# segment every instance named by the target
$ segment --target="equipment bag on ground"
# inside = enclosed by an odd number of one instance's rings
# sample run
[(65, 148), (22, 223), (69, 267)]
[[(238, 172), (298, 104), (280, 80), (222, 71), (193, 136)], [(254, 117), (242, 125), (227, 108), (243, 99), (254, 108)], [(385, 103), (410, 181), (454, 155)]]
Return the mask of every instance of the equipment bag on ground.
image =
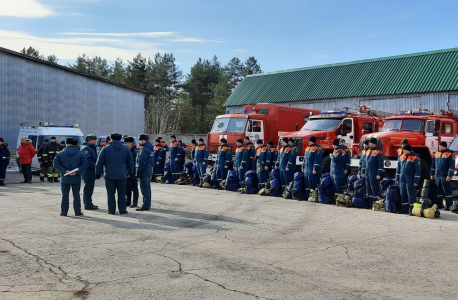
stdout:
[(195, 166), (193, 166), (193, 170), (192, 183), (193, 186), (198, 186), (200, 183), (200, 177), (197, 171), (197, 167)]
[[(419, 202), (415, 203), (412, 212), (412, 214), (416, 216), (430, 218), (430, 219), (439, 218), (440, 216), (440, 212), (437, 208), (437, 204), (432, 205), (432, 207), (424, 207), (426, 206), (422, 204), (424, 203), (417, 203)], [(428, 198), (429, 203), (432, 204), (432, 203)]]
[(256, 172), (254, 170), (250, 170), (245, 173), (245, 178), (242, 189), (244, 190), (243, 192), (247, 194), (257, 194), (259, 190), (258, 186), (259, 184)]
[(356, 181), (354, 185), (355, 191), (353, 195), (352, 202), (352, 206), (358, 208), (370, 208), (368, 207), (369, 205), (368, 200), (366, 197), (366, 183), (365, 178), (361, 178)]
[(320, 203), (327, 204), (334, 204), (334, 192), (332, 184), (332, 178), (330, 174), (331, 173), (324, 173), (322, 177), (320, 182), (320, 186), (318, 188), (318, 198)]
[(172, 183), (172, 176), (170, 167), (170, 163), (168, 161), (165, 165), (164, 170), (164, 176), (162, 178), (162, 182), (168, 184)]
[(353, 175), (348, 176), (347, 183), (347, 192), (349, 193), (353, 193), (355, 189), (354, 188), (354, 183), (358, 180), (358, 176), (355, 174), (351, 174)]
[(304, 174), (301, 172), (296, 172), (294, 176), (293, 186), (292, 191), (292, 198), (295, 200), (306, 200), (305, 195), (306, 197), (305, 191), (305, 187)]
[(280, 197), (282, 192), (280, 176), (280, 172), (278, 169), (274, 169), (271, 171), (270, 178), (270, 196), (276, 197)]
[(383, 199), (387, 198), (386, 197), (386, 193), (388, 189), (388, 187), (396, 183), (394, 179), (389, 177), (385, 177), (380, 181), (379, 186), (380, 191), (379, 196)]
[(235, 170), (229, 170), (228, 173), (227, 178), (225, 182), (225, 188), (226, 190), (236, 192), (240, 187), (240, 185), (237, 173)]

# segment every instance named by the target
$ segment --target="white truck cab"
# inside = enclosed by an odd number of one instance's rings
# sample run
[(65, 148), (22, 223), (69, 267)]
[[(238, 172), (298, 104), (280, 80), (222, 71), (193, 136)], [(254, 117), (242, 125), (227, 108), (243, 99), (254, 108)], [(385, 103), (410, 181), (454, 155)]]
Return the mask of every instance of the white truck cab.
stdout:
[[(38, 152), (39, 147), (43, 144), (43, 140), (49, 139), (53, 136), (56, 137), (57, 143), (64, 141), (69, 137), (75, 137), (78, 141), (78, 146), (81, 147), (85, 140), (83, 134), (79, 128), (77, 124), (69, 126), (61, 126), (45, 123), (40, 122), (39, 125), (28, 125), (22, 124), (19, 132), (16, 147), (18, 149), (21, 142), (21, 138), (24, 137), (31, 140), (33, 145)], [(33, 158), (31, 168), (32, 166), (32, 171), (39, 171), (40, 167), (37, 156), (36, 154)]]

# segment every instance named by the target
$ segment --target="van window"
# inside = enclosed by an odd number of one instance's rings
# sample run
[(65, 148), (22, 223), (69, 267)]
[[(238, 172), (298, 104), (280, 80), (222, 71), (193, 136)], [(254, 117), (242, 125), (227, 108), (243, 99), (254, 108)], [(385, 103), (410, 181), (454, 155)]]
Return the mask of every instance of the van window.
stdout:
[(434, 133), (434, 121), (427, 121), (426, 126), (426, 133)]
[(32, 144), (36, 149), (37, 147), (37, 136), (35, 135), (30, 135), (29, 134), (28, 139), (32, 140)]
[(442, 127), (441, 133), (444, 134), (453, 134), (452, 125), (452, 123), (444, 123), (443, 122)]
[(348, 119), (347, 119), (345, 120), (344, 121), (342, 127), (343, 128), (343, 132), (350, 133), (352, 132), (352, 120)]

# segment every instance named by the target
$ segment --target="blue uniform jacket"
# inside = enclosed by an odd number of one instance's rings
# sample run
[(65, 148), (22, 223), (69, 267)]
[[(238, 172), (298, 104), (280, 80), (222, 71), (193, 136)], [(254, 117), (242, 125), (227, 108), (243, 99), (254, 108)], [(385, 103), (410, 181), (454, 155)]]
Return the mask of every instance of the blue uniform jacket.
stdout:
[(83, 147), (81, 148), (81, 152), (85, 157), (88, 163), (88, 167), (87, 168), (82, 174), (82, 179), (85, 180), (95, 180), (96, 178), (95, 170), (98, 154), (97, 156), (97, 151), (95, 145), (91, 145), (87, 143), (83, 143)]
[(232, 160), (232, 152), (231, 147), (227, 144), (218, 147), (217, 163), (220, 167), (229, 166)]
[(304, 162), (302, 166), (302, 170), (305, 170), (307, 174), (308, 173), (313, 173), (315, 170), (318, 174), (321, 170), (321, 166), (322, 156), (323, 152), (319, 144), (313, 144), (315, 145), (311, 145), (306, 148), (305, 153)]
[(278, 152), (275, 146), (271, 146), (268, 150), (268, 155), (266, 161), (267, 166), (270, 168), (274, 168), (276, 164), (278, 157)]
[(195, 161), (196, 150), (198, 145), (196, 144), (192, 144), (191, 157), (191, 159), (195, 164), (196, 160)]
[(100, 176), (104, 170), (104, 176), (106, 180), (123, 180), (127, 179), (127, 174), (131, 175), (135, 175), (133, 161), (131, 151), (120, 141), (112, 141), (106, 146), (101, 149), (96, 165), (96, 176)]
[(247, 165), (248, 155), (248, 149), (246, 149), (244, 145), (237, 147), (235, 154), (235, 166), (238, 170), (241, 166), (245, 170), (247, 170)]
[(454, 156), (452, 151), (448, 149), (436, 152), (432, 163), (431, 170), (431, 174), (429, 175), (433, 175), (437, 178), (434, 179), (440, 179), (444, 180), (448, 177), (452, 177), (454, 173), (455, 169), (455, 161)]
[(370, 155), (370, 148), (366, 149), (363, 149), (361, 152), (361, 154), (359, 164), (359, 171), (361, 176), (365, 175), (366, 165), (367, 160), (367, 156)]
[(137, 154), (136, 165), (136, 175), (139, 177), (149, 177), (152, 175), (153, 157), (152, 150), (153, 152), (153, 146), (150, 142), (146, 142), (140, 149)]
[(160, 144), (164, 149), (166, 152), (169, 151), (170, 151), (170, 149), (166, 142), (161, 142)]
[(339, 145), (337, 149), (334, 149), (334, 152), (330, 155), (331, 161), (331, 174), (336, 175), (340, 175), (344, 176), (344, 173), (346, 165), (346, 160), (345, 156), (347, 148), (345, 146)]
[(280, 168), (281, 169), (285, 169), (288, 165), (291, 148), (288, 144), (287, 146), (282, 147), (279, 152), (277, 161), (275, 166)]
[(247, 161), (246, 159), (247, 165), (247, 170), (252, 170), (254, 169), (256, 150), (254, 144), (251, 142), (249, 142), (244, 145), (244, 146), (247, 150)]
[[(65, 149), (57, 154), (53, 162), (54, 167), (60, 172), (61, 176), (61, 184), (81, 184), (81, 176), (89, 165), (83, 153), (81, 153), (79, 148), (75, 146), (67, 146)], [(64, 176), (65, 172), (74, 170), (76, 168), (80, 169), (77, 171), (75, 176)]]
[(420, 161), (420, 156), (413, 152), (408, 156), (404, 155), (404, 154), (400, 156), (400, 164), (398, 164), (396, 174), (396, 181), (400, 181), (400, 183), (404, 183), (410, 185), (414, 183), (419, 183), (420, 181), (421, 168)]
[(350, 173), (351, 167), (351, 154), (350, 150), (347, 146), (343, 145), (339, 145), (339, 148), (344, 149), (344, 153), (345, 165), (345, 170), (349, 171)]
[(136, 174), (137, 166), (136, 167), (137, 155), (139, 150), (134, 144), (133, 146), (130, 150), (132, 155), (132, 159), (134, 167), (134, 173), (132, 174)]
[(299, 151), (299, 149), (295, 146), (294, 145), (289, 147), (291, 147), (290, 153), (288, 159), (288, 163), (287, 167), (291, 170), (295, 171), (296, 165), (296, 159), (298, 155)]
[(267, 166), (267, 159), (269, 155), (269, 149), (266, 145), (262, 145), (262, 146), (257, 148), (256, 151), (256, 161), (258, 168), (260, 171), (264, 170), (264, 167)]
[(166, 156), (166, 150), (160, 145), (156, 145), (158, 146), (154, 146), (153, 151), (153, 165), (156, 166), (158, 161), (160, 166), (165, 164)]
[(171, 162), (174, 162), (177, 157), (180, 161), (181, 160), (183, 153), (183, 149), (181, 145), (176, 141), (171, 143), (170, 144), (170, 158)]
[(204, 144), (199, 144), (201, 145), (197, 145), (195, 149), (195, 161), (198, 163), (202, 163), (207, 161), (209, 155), (209, 151), (208, 147)]
[(375, 178), (377, 176), (382, 176), (383, 174), (383, 155), (381, 151), (377, 149), (373, 148), (375, 149), (371, 149), (369, 154), (366, 154), (366, 162), (365, 175), (371, 177)]
[(5, 166), (9, 165), (10, 159), (10, 153), (9, 148), (5, 143), (0, 146), (0, 165)]

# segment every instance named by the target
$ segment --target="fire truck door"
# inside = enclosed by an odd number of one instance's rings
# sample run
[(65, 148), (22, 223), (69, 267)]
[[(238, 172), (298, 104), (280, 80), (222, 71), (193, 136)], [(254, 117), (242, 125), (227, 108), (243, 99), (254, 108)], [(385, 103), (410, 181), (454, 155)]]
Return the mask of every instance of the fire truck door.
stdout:
[(341, 134), (337, 136), (339, 139), (343, 139), (345, 140), (345, 144), (351, 151), (353, 147), (354, 137), (354, 128), (353, 119), (344, 119), (340, 127), (341, 129)]
[(264, 141), (264, 127), (263, 120), (253, 120), (249, 119), (247, 124), (246, 131), (246, 136), (249, 136), (251, 141), (255, 143), (257, 139), (263, 139)]
[(438, 151), (439, 137), (440, 124), (440, 120), (428, 120), (426, 124), (425, 141), (426, 146), (430, 149), (431, 156), (432, 155), (433, 155)]

